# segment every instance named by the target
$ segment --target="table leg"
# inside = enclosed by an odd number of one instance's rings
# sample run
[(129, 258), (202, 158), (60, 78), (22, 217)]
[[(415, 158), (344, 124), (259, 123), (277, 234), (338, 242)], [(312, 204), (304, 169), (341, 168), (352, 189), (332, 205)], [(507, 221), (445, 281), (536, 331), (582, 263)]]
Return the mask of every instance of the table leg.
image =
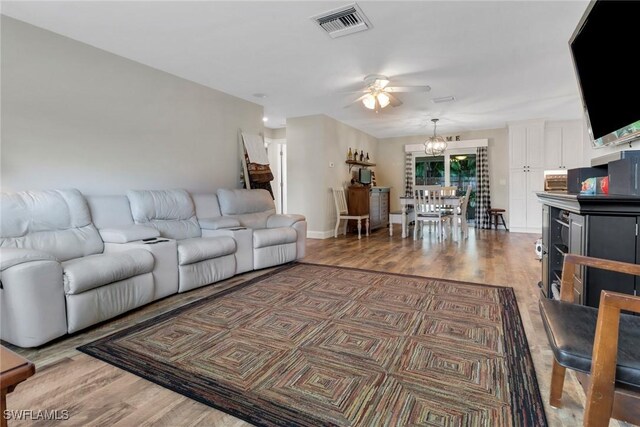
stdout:
[(401, 214), (402, 212), (401, 218), (401, 222), (402, 232), (401, 237), (404, 238), (408, 237), (408, 233), (407, 214), (407, 207), (404, 203), (401, 206)]
[(7, 420), (4, 415), (5, 414), (6, 406), (6, 399), (7, 389), (3, 388), (2, 388), (0, 400), (0, 427), (7, 427)]

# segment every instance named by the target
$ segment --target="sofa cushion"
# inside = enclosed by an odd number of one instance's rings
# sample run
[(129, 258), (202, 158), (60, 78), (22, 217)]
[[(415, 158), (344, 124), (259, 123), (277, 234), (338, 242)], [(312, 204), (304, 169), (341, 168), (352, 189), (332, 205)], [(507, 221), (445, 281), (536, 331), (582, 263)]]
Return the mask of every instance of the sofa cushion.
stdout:
[(126, 195), (106, 195), (104, 196), (86, 196), (87, 203), (90, 210), (92, 222), (99, 230), (106, 228), (122, 228), (134, 225), (129, 200)]
[(95, 227), (92, 223), (90, 213), (85, 199), (77, 189), (64, 190), (28, 191), (16, 193), (1, 193), (0, 198), (0, 247), (5, 247), (31, 249), (48, 253), (62, 261), (103, 252), (103, 243)]
[(186, 239), (178, 242), (178, 261), (179, 265), (186, 265), (235, 253), (236, 247), (236, 243), (234, 239), (230, 237), (203, 237), (201, 238)]
[(149, 225), (159, 230), (162, 236), (178, 240), (197, 237), (201, 237), (201, 231), (196, 217), (194, 204), (188, 192), (179, 189), (175, 190), (128, 190), (127, 195), (130, 202), (133, 218), (136, 224)]
[(218, 199), (216, 194), (212, 194), (192, 193), (191, 196), (194, 203), (197, 218), (204, 218), (221, 217), (222, 215), (220, 209)]
[(261, 189), (255, 189), (251, 190), (243, 189), (218, 189), (217, 193), (221, 211), (223, 215), (236, 215), (260, 212), (271, 211), (271, 214), (275, 213), (275, 206), (270, 194), (267, 190)]
[(259, 229), (266, 228), (268, 217), (276, 213), (274, 203), (268, 191), (261, 189), (245, 190), (247, 189), (219, 189), (217, 193), (222, 214), (226, 216), (230, 216), (239, 220), (242, 226), (254, 229)]
[(287, 227), (282, 227), (278, 228), (264, 229), (258, 230), (254, 230), (253, 239), (253, 245), (255, 249), (283, 244), (296, 242), (297, 234), (293, 228)]
[(92, 289), (152, 271), (154, 264), (154, 259), (150, 252), (143, 249), (132, 249), (128, 251), (88, 256), (64, 262), (63, 267), (64, 288), (66, 294), (77, 294)]

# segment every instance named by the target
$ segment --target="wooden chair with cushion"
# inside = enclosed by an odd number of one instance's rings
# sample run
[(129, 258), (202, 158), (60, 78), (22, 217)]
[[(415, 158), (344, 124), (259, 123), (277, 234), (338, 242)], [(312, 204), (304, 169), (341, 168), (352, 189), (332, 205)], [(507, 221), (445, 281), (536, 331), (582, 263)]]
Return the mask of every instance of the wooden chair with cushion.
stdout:
[(582, 266), (640, 276), (640, 265), (567, 254), (564, 259), (560, 293), (560, 300), (540, 298), (540, 311), (547, 336), (554, 355), (550, 396), (550, 405), (560, 407), (566, 368), (576, 371), (586, 393), (586, 404), (583, 425), (591, 427), (608, 426), (610, 417), (640, 425), (640, 316), (621, 314), (622, 310), (640, 314), (640, 297), (602, 290), (599, 308), (574, 304), (574, 276), (577, 266)]
[(337, 238), (341, 221), (345, 220), (343, 232), (346, 236), (347, 223), (349, 219), (357, 220), (358, 239), (361, 239), (361, 221), (365, 219), (365, 228), (366, 236), (369, 236), (369, 214), (359, 215), (349, 215), (344, 188), (340, 187), (332, 188), (337, 217), (334, 232), (334, 238)]

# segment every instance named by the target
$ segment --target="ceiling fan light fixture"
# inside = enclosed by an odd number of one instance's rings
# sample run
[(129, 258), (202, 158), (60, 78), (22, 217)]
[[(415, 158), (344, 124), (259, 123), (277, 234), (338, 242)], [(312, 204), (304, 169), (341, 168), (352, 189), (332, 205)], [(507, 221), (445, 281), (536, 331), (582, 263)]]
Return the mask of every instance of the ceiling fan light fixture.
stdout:
[(390, 98), (386, 93), (382, 92), (381, 92), (377, 95), (377, 99), (379, 104), (381, 108), (384, 108), (390, 104)]
[(376, 97), (372, 94), (367, 94), (362, 100), (364, 106), (369, 109), (374, 110), (376, 107)]

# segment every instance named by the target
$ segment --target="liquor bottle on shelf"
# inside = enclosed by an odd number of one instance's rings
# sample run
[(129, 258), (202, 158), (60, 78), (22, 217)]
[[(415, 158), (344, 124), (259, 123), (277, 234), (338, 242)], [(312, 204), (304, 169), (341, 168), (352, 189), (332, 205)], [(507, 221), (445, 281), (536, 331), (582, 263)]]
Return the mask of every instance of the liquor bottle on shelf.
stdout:
[(351, 149), (349, 146), (349, 150), (347, 156), (347, 160), (351, 161), (352, 159), (353, 161), (353, 154)]
[(362, 149), (360, 153), (359, 159), (361, 162), (364, 161), (364, 154)]
[(366, 161), (369, 162), (370, 161), (369, 154), (367, 151), (366, 156)]

